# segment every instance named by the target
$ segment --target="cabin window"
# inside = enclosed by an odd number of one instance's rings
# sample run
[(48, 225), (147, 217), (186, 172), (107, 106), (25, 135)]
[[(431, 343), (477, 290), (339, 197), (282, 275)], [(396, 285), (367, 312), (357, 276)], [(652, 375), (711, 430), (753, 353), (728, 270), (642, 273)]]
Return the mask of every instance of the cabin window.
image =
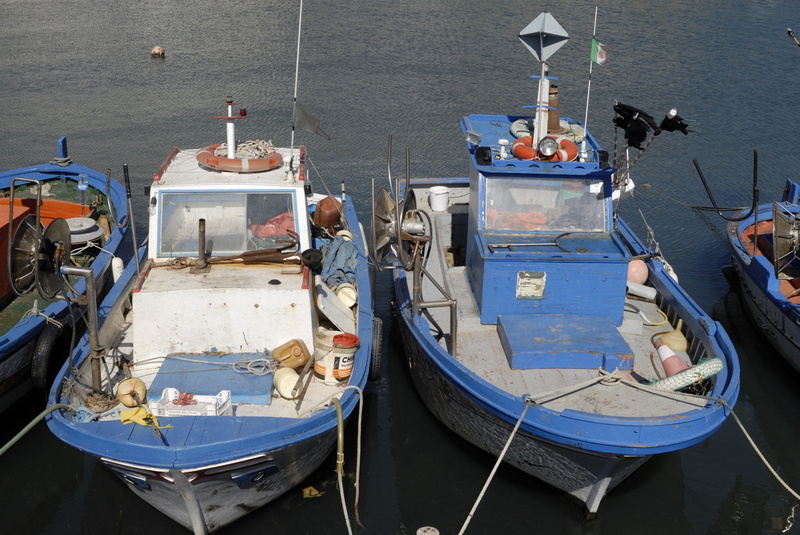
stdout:
[[(217, 192), (164, 192), (160, 201), (159, 228), (159, 256), (185, 256), (196, 255), (198, 251), (199, 219), (205, 219), (206, 251), (209, 256), (224, 256), (235, 255), (248, 250), (279, 248), (291, 242), (291, 235), (298, 236), (292, 194), (288, 192), (273, 193)], [(295, 251), (297, 247), (291, 247), (285, 251)]]
[(492, 178), (486, 180), (485, 230), (491, 231), (606, 232), (606, 201), (603, 191), (603, 180), (568, 178)]

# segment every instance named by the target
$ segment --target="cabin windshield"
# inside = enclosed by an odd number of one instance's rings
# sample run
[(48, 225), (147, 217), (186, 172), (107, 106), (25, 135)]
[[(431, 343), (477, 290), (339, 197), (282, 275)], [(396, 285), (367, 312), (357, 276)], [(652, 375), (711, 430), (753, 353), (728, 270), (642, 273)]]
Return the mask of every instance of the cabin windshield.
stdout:
[[(199, 219), (205, 219), (206, 243), (206, 252), (212, 256), (224, 256), (235, 255), (248, 250), (276, 248), (291, 243), (290, 233), (296, 236), (298, 231), (294, 210), (293, 196), (291, 192), (254, 193), (250, 192), (165, 192), (161, 195), (158, 228), (159, 228), (158, 255), (162, 257), (196, 255), (198, 251)], [(284, 251), (297, 251), (295, 246)]]
[(606, 232), (606, 202), (603, 191), (603, 181), (599, 179), (555, 178), (503, 178), (489, 177), (486, 182), (486, 215), (484, 228), (488, 231), (531, 231)]

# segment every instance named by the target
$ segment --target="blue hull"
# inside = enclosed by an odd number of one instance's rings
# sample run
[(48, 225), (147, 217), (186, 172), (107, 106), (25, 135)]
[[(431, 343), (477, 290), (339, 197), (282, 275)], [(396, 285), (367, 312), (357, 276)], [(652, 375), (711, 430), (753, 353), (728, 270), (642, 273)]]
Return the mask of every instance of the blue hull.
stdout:
[[(32, 179), (46, 185), (49, 181), (74, 182), (77, 189), (78, 175), (86, 175), (89, 186), (98, 190), (108, 197), (120, 226), (112, 224), (110, 236), (100, 252), (94, 258), (90, 266), (93, 270), (96, 283), (101, 287), (109, 277), (111, 261), (128, 231), (128, 215), (125, 189), (121, 183), (111, 179), (108, 185), (104, 174), (72, 162), (67, 156), (66, 139), (59, 140), (59, 155), (62, 163), (53, 162), (7, 171), (0, 173), (0, 190), (7, 192), (14, 178)], [(6, 409), (19, 397), (31, 388), (30, 371), (35, 348), (43, 331), (49, 322), (55, 321), (65, 326), (58, 332), (68, 332), (72, 324), (76, 323), (78, 307), (71, 314), (67, 302), (62, 299), (56, 299), (35, 314), (25, 317), (10, 329), (0, 334), (0, 412)], [(80, 278), (74, 286), (79, 295), (85, 293), (86, 287), (84, 280)], [(46, 336), (54, 336), (55, 331), (50, 331)], [(8, 255), (3, 251), (3, 263)], [(42, 359), (44, 355), (40, 354), (35, 358)]]
[[(800, 299), (793, 295), (796, 290), (795, 279), (779, 280), (776, 275), (772, 256), (773, 248), (773, 203), (761, 204), (754, 214), (738, 222), (730, 222), (728, 226), (728, 240), (731, 250), (732, 261), (746, 309), (752, 320), (777, 351), (791, 366), (800, 372)], [(798, 194), (800, 187), (796, 182), (788, 181), (785, 187), (781, 204), (788, 213), (798, 213)], [(759, 246), (754, 249), (752, 239), (753, 227), (757, 220), (760, 228)], [(745, 244), (745, 233), (750, 235)], [(759, 254), (752, 255), (757, 250)]]

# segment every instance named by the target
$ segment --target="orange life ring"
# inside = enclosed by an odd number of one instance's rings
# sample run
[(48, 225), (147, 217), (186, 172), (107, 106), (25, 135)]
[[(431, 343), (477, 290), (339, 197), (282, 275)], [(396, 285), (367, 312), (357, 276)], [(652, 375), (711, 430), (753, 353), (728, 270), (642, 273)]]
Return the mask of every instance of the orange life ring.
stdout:
[(552, 162), (561, 161), (569, 162), (577, 158), (579, 150), (575, 143), (563, 136), (551, 136), (558, 144), (558, 149), (552, 156), (548, 157), (541, 156), (533, 145), (533, 139), (530, 135), (515, 140), (512, 144), (512, 152), (517, 158), (525, 160), (535, 160)]
[(197, 161), (202, 165), (212, 169), (221, 171), (244, 172), (262, 172), (277, 168), (283, 163), (283, 156), (278, 152), (272, 152), (266, 158), (244, 159), (218, 157), (214, 155), (215, 150), (222, 144), (217, 144), (206, 147), (198, 152), (196, 156)]

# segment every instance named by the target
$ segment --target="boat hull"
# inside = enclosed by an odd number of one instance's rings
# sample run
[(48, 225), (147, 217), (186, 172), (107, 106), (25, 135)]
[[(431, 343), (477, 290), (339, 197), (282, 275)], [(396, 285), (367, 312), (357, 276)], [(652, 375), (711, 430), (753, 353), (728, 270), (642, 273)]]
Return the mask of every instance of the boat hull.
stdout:
[(209, 532), (218, 531), (245, 515), (271, 502), (298, 484), (316, 470), (333, 450), (337, 430), (332, 429), (293, 444), (208, 467), (168, 471), (151, 467), (127, 464), (101, 458), (102, 462), (138, 496), (176, 522), (190, 530), (194, 528), (192, 515), (198, 515)]
[[(18, 399), (36, 386), (42, 388), (48, 386), (39, 384), (52, 378), (48, 368), (57, 369), (68, 354), (66, 346), (69, 341), (72, 325), (77, 324), (80, 313), (77, 306), (70, 307), (65, 300), (58, 298), (44, 304), (38, 310), (39, 296), (17, 297), (5, 280), (0, 298), (4, 319), (0, 328), (0, 413), (7, 409)], [(100, 289), (102, 297), (109, 286), (111, 261), (129, 230), (125, 188), (118, 182), (109, 178), (104, 174), (72, 162), (67, 154), (65, 137), (58, 141), (60, 163), (54, 162), (0, 172), (0, 188), (4, 193), (3, 215), (8, 213), (11, 187), (29, 186), (31, 181), (37, 181), (45, 188), (51, 188), (51, 193), (42, 196), (41, 219), (44, 225), (56, 218), (68, 219), (82, 214), (81, 205), (88, 211), (88, 204), (84, 205), (71, 190), (77, 191), (80, 178), (84, 178), (89, 186), (104, 196), (105, 202), (113, 207), (116, 220), (111, 222), (107, 239), (87, 267), (92, 267), (96, 287)], [(14, 212), (33, 200), (17, 193)], [(86, 291), (85, 280), (79, 279), (73, 284), (80, 295)], [(36, 381), (31, 382), (32, 365), (39, 374)], [(18, 222), (4, 219), (9, 228)], [(7, 251), (3, 250), (3, 263), (8, 262)], [(4, 239), (9, 231), (5, 225), (2, 230)], [(75, 195), (75, 199), (61, 198), (65, 195)], [(6, 269), (0, 269), (4, 277), (8, 277)], [(27, 306), (36, 309), (27, 311)]]
[(763, 258), (754, 259), (746, 258), (742, 255), (738, 233), (734, 232), (731, 236), (731, 245), (733, 250), (732, 261), (741, 296), (748, 314), (753, 322), (778, 352), (795, 370), (800, 371), (800, 315), (798, 311), (799, 306), (790, 302), (774, 288), (778, 288), (778, 282), (768, 266), (764, 265)]
[[(625, 455), (597, 453), (564, 446), (544, 439), (526, 430), (523, 425), (518, 431), (504, 457), (504, 461), (532, 476), (565, 492), (585, 506), (586, 517), (594, 517), (603, 497), (649, 459), (651, 455)], [(436, 350), (417, 337), (407, 309), (400, 311), (400, 329), (407, 356), (411, 377), (420, 396), (428, 408), (443, 424), (470, 443), (495, 456), (499, 456), (516, 424), (501, 417), (487, 405), (487, 400), (477, 399), (456, 383), (429, 356), (429, 352)], [(396, 286), (395, 290), (403, 294), (403, 286)], [(398, 284), (406, 284), (401, 280)]]

